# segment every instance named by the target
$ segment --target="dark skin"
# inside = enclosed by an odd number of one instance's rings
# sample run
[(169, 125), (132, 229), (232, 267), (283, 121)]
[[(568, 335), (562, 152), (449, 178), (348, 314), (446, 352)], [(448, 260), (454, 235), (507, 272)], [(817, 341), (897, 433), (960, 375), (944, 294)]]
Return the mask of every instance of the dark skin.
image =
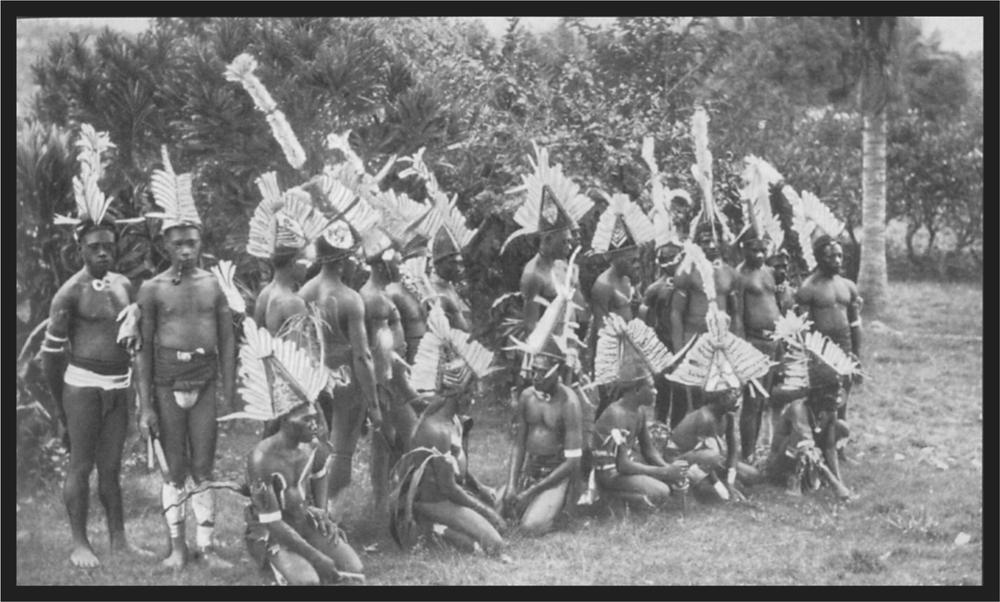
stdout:
[(525, 508), (521, 521), (521, 528), (530, 533), (539, 534), (548, 531), (565, 500), (567, 480), (579, 471), (580, 457), (566, 458), (556, 469), (539, 481), (523, 490), (517, 490), (518, 483), (526, 454), (546, 456), (558, 453), (563, 450), (582, 450), (582, 423), (580, 402), (574, 391), (560, 382), (560, 375), (556, 360), (540, 355), (533, 360), (531, 371), (532, 386), (522, 391), (515, 412), (515, 439), (511, 454), (510, 469), (503, 499), (505, 505), (512, 505), (515, 509)]
[(303, 286), (298, 293), (305, 302), (315, 304), (320, 310), (321, 316), (330, 327), (324, 330), (327, 353), (325, 360), (328, 368), (335, 369), (350, 361), (353, 367), (352, 384), (337, 395), (341, 403), (333, 403), (329, 419), (330, 441), (336, 454), (331, 472), (330, 489), (331, 503), (337, 504), (337, 496), (350, 484), (352, 459), (366, 412), (374, 427), (381, 428), (382, 418), (376, 387), (374, 369), (365, 318), (365, 305), (362, 296), (344, 283), (345, 274), (352, 271), (352, 261), (346, 256), (323, 264), (321, 272)]
[[(764, 265), (767, 246), (763, 240), (753, 240), (745, 244), (743, 250), (744, 260), (739, 269), (738, 293), (743, 316), (744, 327), (748, 335), (748, 339), (756, 348), (772, 358), (774, 343), (763, 343), (760, 339), (764, 332), (772, 331), (776, 320), (780, 318), (780, 309), (778, 305), (777, 287), (771, 268)], [(748, 387), (744, 392), (744, 403), (740, 418), (741, 444), (743, 458), (747, 460), (752, 457), (760, 428), (764, 400), (755, 395)], [(773, 370), (764, 378), (763, 387), (770, 394), (773, 383)]]
[(446, 525), (445, 539), (461, 548), (467, 548), (467, 539), (476, 542), (488, 553), (496, 553), (505, 545), (500, 533), (507, 529), (506, 521), (492, 508), (495, 494), (476, 479), (469, 470), (467, 435), (462, 433), (454, 421), (456, 414), (467, 409), (469, 396), (465, 387), (455, 390), (448, 387), (443, 398), (432, 404), (421, 416), (407, 448), (428, 447), (453, 456), (458, 466), (458, 475), (448, 463), (435, 462), (430, 465), (433, 475), (422, 479), (416, 505), (416, 510), (432, 521)]
[(653, 442), (646, 426), (655, 396), (653, 377), (649, 376), (625, 387), (621, 398), (608, 406), (595, 423), (595, 433), (599, 441), (595, 441), (595, 446), (599, 445), (611, 435), (613, 429), (626, 430), (636, 435), (641, 457), (630, 457), (628, 447), (624, 445), (619, 445), (616, 460), (617, 474), (611, 475), (605, 471), (598, 471), (596, 477), (601, 489), (612, 492), (616, 496), (629, 501), (641, 501), (645, 498), (657, 506), (666, 501), (672, 491), (665, 483), (683, 480), (687, 475), (688, 464), (687, 460), (678, 460), (671, 464), (666, 462)]
[(427, 330), (426, 322), (427, 311), (416, 297), (411, 294), (401, 283), (397, 260), (388, 263), (390, 278), (384, 289), (385, 294), (395, 305), (400, 315), (400, 318), (406, 341), (406, 350), (405, 357), (407, 362), (412, 364), (415, 359), (420, 341)]
[[(105, 510), (112, 552), (126, 552), (132, 550), (125, 537), (120, 475), (122, 452), (127, 430), (128, 406), (126, 392), (118, 392), (121, 398), (105, 413), (99, 389), (78, 387), (62, 383), (66, 364), (64, 354), (42, 353), (42, 368), (56, 404), (59, 421), (70, 442), (70, 457), (63, 489), (63, 497), (69, 517), (73, 543), (69, 559), (74, 566), (88, 568), (101, 564), (87, 538), (87, 523), (90, 473), (97, 467), (99, 498)], [(133, 340), (123, 341), (124, 347), (116, 342), (118, 330), (117, 314), (133, 300), (133, 290), (128, 278), (110, 271), (115, 257), (116, 243), (114, 231), (106, 228), (95, 228), (84, 233), (79, 243), (79, 250), (85, 266), (60, 287), (52, 301), (47, 333), (55, 337), (66, 337), (75, 358), (114, 362), (128, 362), (128, 350), (138, 343)], [(109, 285), (100, 291), (93, 289), (92, 282), (107, 278)]]
[[(705, 320), (709, 302), (704, 292), (700, 273), (695, 269), (676, 277), (674, 281), (674, 292), (671, 302), (671, 336), (673, 340), (673, 349), (678, 350), (697, 334), (708, 331)], [(738, 336), (743, 337), (742, 313), (737, 293), (739, 275), (734, 268), (723, 262), (714, 267), (714, 278), (717, 306), (732, 318), (730, 330)], [(710, 233), (703, 230), (696, 241), (705, 253), (707, 259), (712, 262), (721, 261), (719, 250)]]
[(372, 440), (371, 476), (375, 506), (379, 513), (387, 510), (388, 472), (401, 456), (410, 432), (418, 419), (409, 402), (419, 397), (405, 378), (405, 367), (396, 363), (396, 358), (406, 353), (406, 339), (398, 309), (385, 292), (390, 279), (390, 269), (384, 262), (376, 261), (371, 263), (371, 275), (360, 291), (365, 307), (365, 317), (377, 385), (384, 392), (390, 407), (385, 408), (388, 419), (382, 430), (382, 437), (376, 435)]
[(455, 289), (455, 283), (461, 282), (465, 275), (465, 268), (460, 254), (453, 254), (434, 260), (435, 271), (430, 278), (431, 284), (439, 295), (439, 300), (452, 328), (457, 328), (467, 332), (470, 330), (469, 322), (470, 316), (470, 311), (468, 306)]
[[(247, 472), (252, 492), (251, 500), (260, 515), (274, 510), (279, 494), (274, 485), (274, 475), (281, 475), (288, 486), (284, 491), (280, 520), (266, 523), (271, 541), (281, 546), (277, 554), (270, 557), (270, 561), (291, 585), (313, 585), (339, 582), (342, 578), (340, 571), (359, 573), (363, 571), (362, 562), (346, 541), (333, 542), (328, 536), (336, 527), (325, 511), (329, 472), (325, 477), (312, 478), (313, 474), (329, 468), (332, 461), (329, 451), (317, 438), (320, 431), (318, 410), (311, 404), (304, 404), (282, 419), (279, 432), (259, 442), (248, 456)], [(304, 472), (309, 473), (301, 489), (297, 486)]]
[[(217, 350), (221, 372), (225, 407), (231, 407), (235, 385), (235, 344), (232, 315), (222, 289), (213, 274), (196, 266), (201, 248), (200, 230), (196, 227), (176, 226), (164, 231), (164, 245), (172, 263), (168, 269), (143, 283), (137, 295), (141, 313), (140, 328), (144, 344), (136, 359), (140, 411), (139, 427), (143, 437), (156, 436), (162, 443), (171, 481), (180, 487), (190, 473), (196, 484), (212, 479), (217, 432), (214, 379), (203, 386), (194, 405), (186, 410), (177, 406), (171, 387), (153, 386), (153, 357), (155, 345), (189, 352), (198, 349)], [(184, 566), (188, 556), (183, 533), (171, 542), (171, 551), (164, 563), (176, 568)]]
[(605, 316), (611, 313), (617, 314), (627, 321), (633, 318), (632, 301), (636, 293), (632, 281), (640, 267), (640, 255), (638, 246), (628, 250), (615, 252), (612, 256), (611, 265), (597, 277), (591, 290), (591, 298), (595, 323), (602, 324)]
[(654, 329), (663, 344), (670, 348), (673, 343), (670, 336), (671, 301), (674, 289), (674, 277), (681, 248), (673, 245), (666, 245), (657, 250), (657, 261), (660, 268), (660, 276), (646, 289), (639, 311), (639, 317), (643, 319), (645, 323)]
[[(736, 444), (735, 429), (736, 413), (740, 405), (740, 391), (733, 390), (719, 393), (708, 394), (706, 404), (700, 408), (688, 414), (671, 433), (670, 440), (681, 453), (680, 457), (707, 470), (725, 467), (728, 475), (734, 475), (738, 472), (746, 476), (756, 473), (752, 468), (739, 462), (739, 449)], [(725, 458), (713, 450), (694, 450), (702, 439), (724, 437), (726, 452)], [(734, 482), (728, 478), (726, 485), (733, 500), (743, 500), (744, 496), (734, 487)]]
[[(544, 312), (544, 305), (533, 301), (537, 297), (550, 301), (556, 297), (555, 282), (564, 282), (568, 266), (567, 261), (572, 247), (573, 237), (569, 228), (542, 234), (538, 252), (524, 267), (520, 282), (520, 291), (524, 300), (524, 320), (526, 331), (530, 332)], [(577, 289), (574, 295), (574, 303), (583, 308), (588, 307), (579, 290), (578, 283), (574, 283)], [(577, 323), (587, 322), (586, 310), (577, 310)]]
[(297, 295), (296, 291), (304, 278), (306, 265), (302, 261), (298, 261), (299, 254), (288, 257), (275, 258), (274, 263), (274, 272), (272, 280), (259, 292), (255, 305), (253, 318), (256, 323), (264, 326), (270, 334), (276, 335), (284, 323), (290, 318), (307, 312), (307, 307), (302, 298)]
[[(836, 445), (839, 436), (836, 427), (836, 410), (844, 401), (842, 389), (837, 389), (812, 393), (808, 397), (798, 399), (788, 404), (781, 413), (775, 429), (775, 435), (771, 450), (772, 454), (781, 454), (788, 445), (794, 446), (800, 439), (812, 437), (822, 453), (829, 471), (828, 479), (841, 499), (849, 499), (853, 495), (843, 483), (839, 468), (839, 461)], [(787, 492), (792, 495), (801, 495), (799, 487), (791, 486)], [(820, 433), (814, 433), (813, 424), (820, 429)]]
[(776, 285), (776, 301), (782, 316), (794, 306), (793, 288), (787, 277), (788, 261), (784, 256), (778, 255), (771, 258), (767, 262), (772, 271)]

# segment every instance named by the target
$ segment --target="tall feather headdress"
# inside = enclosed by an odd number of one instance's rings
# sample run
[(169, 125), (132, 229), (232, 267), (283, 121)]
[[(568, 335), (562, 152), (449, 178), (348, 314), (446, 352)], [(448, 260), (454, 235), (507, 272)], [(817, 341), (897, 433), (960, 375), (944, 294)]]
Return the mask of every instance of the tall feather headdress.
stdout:
[(468, 333), (451, 327), (443, 309), (438, 303), (432, 307), (427, 319), (428, 330), (420, 341), (410, 376), (410, 383), (417, 392), (440, 391), (443, 386), (462, 386), (473, 376), (480, 378), (487, 374), (493, 359), (493, 353), (479, 343), (471, 339)]
[(151, 179), (151, 189), (156, 204), (162, 211), (146, 213), (146, 217), (163, 219), (162, 232), (177, 226), (191, 226), (200, 228), (202, 224), (192, 193), (192, 173), (176, 174), (172, 166), (165, 144), (161, 149), (163, 169), (154, 170)]
[(702, 206), (698, 214), (692, 222), (691, 227), (695, 229), (699, 227), (711, 227), (713, 240), (716, 238), (716, 227), (721, 228), (723, 241), (729, 243), (734, 237), (729, 229), (725, 217), (715, 203), (713, 193), (713, 158), (708, 146), (708, 127), (709, 117), (704, 108), (699, 106), (694, 111), (691, 122), (692, 137), (694, 141), (696, 162), (692, 167), (692, 174), (701, 187), (702, 195)]
[(608, 206), (598, 220), (591, 243), (593, 252), (597, 254), (607, 253), (639, 246), (653, 241), (655, 237), (655, 231), (652, 223), (640, 207), (625, 194), (618, 193), (611, 196), (608, 200)]
[(714, 268), (712, 264), (707, 258), (700, 246), (690, 240), (686, 240), (682, 245), (684, 256), (676, 270), (678, 275), (697, 271), (702, 281), (702, 287), (710, 305), (717, 305), (717, 296), (714, 275)]
[(240, 394), (244, 402), (244, 409), (219, 418), (220, 421), (242, 418), (263, 421), (275, 420), (304, 404), (312, 404), (327, 383), (328, 373), (308, 353), (293, 342), (272, 336), (265, 328), (259, 328), (252, 318), (248, 317), (243, 322), (244, 336), (239, 352)]
[(642, 157), (650, 171), (651, 195), (652, 205), (649, 214), (655, 233), (655, 244), (657, 248), (670, 244), (680, 246), (682, 242), (682, 234), (678, 229), (676, 224), (672, 201), (677, 198), (683, 199), (690, 208), (692, 201), (690, 195), (682, 189), (664, 190), (654, 152), (654, 140), (650, 135), (643, 138)]
[(523, 184), (510, 190), (507, 194), (516, 194), (524, 198), (514, 215), (514, 220), (521, 227), (505, 240), (501, 248), (501, 254), (513, 239), (527, 234), (544, 233), (567, 228), (576, 229), (579, 220), (593, 207), (594, 202), (579, 192), (579, 186), (563, 174), (561, 165), (550, 166), (548, 151), (532, 142), (537, 160), (528, 157), (532, 167), (532, 173), (522, 176)]
[(238, 314), (246, 314), (246, 303), (235, 277), (235, 266), (231, 261), (225, 260), (220, 260), (217, 265), (211, 268), (211, 272), (217, 279), (231, 311)]
[(637, 318), (626, 323), (622, 317), (616, 314), (608, 314), (598, 335), (594, 364), (595, 368), (595, 383), (600, 384), (628, 381), (664, 372), (672, 362), (673, 356), (658, 338), (654, 330)]
[(767, 394), (757, 379), (765, 377), (772, 364), (767, 356), (729, 331), (729, 316), (710, 303), (706, 319), (708, 331), (697, 335), (680, 355), (681, 359), (675, 369), (666, 375), (667, 379), (684, 385), (697, 387), (707, 392), (713, 392), (737, 389), (748, 383), (766, 398)]
[(275, 139), (281, 148), (289, 164), (296, 169), (302, 168), (306, 160), (305, 152), (290, 126), (283, 112), (279, 110), (276, 103), (266, 88), (254, 73), (258, 65), (256, 60), (251, 55), (244, 53), (237, 56), (227, 67), (224, 73), (226, 80), (239, 83), (251, 97), (257, 109), (263, 113)]
[(79, 150), (77, 156), (81, 172), (72, 179), (77, 216), (72, 217), (55, 214), (53, 224), (58, 225), (80, 226), (88, 223), (99, 224), (107, 220), (110, 224), (116, 221), (107, 213), (114, 197), (108, 197), (99, 189), (99, 183), (103, 174), (102, 153), (115, 146), (110, 140), (107, 132), (97, 132), (90, 124), (84, 123), (80, 125), (80, 133), (76, 145)]
[(744, 186), (740, 190), (743, 212), (746, 223), (744, 231), (739, 238), (746, 240), (758, 239), (767, 241), (769, 253), (781, 247), (784, 240), (784, 232), (778, 219), (773, 212), (771, 204), (771, 187), (779, 184), (783, 179), (780, 173), (768, 162), (750, 154), (744, 159), (745, 167), (741, 175)]
[(329, 222), (324, 216), (313, 208), (308, 194), (297, 188), (282, 192), (278, 186), (277, 177), (274, 172), (269, 172), (257, 178), (256, 182), (263, 198), (251, 218), (246, 252), (253, 256), (265, 259), (271, 259), (277, 249), (304, 249), (314, 242), (327, 226)]
[(825, 234), (835, 239), (844, 232), (845, 227), (815, 195), (807, 191), (803, 191), (800, 197), (791, 186), (787, 185), (782, 188), (782, 193), (791, 205), (792, 211), (792, 227), (796, 233), (802, 256), (809, 270), (816, 268), (816, 260), (812, 247), (814, 241)]
[[(433, 242), (437, 240), (441, 231), (445, 232), (455, 248), (455, 252), (459, 252), (469, 244), (478, 232), (478, 229), (467, 228), (465, 217), (457, 207), (457, 196), (453, 195), (451, 199), (441, 190), (434, 174), (422, 159), (425, 148), (421, 148), (417, 153), (399, 161), (408, 163), (409, 167), (400, 172), (399, 177), (404, 178), (415, 176), (424, 182), (430, 202), (430, 208), (416, 216), (407, 228)], [(436, 258), (443, 256), (434, 251), (432, 242), (432, 255)]]

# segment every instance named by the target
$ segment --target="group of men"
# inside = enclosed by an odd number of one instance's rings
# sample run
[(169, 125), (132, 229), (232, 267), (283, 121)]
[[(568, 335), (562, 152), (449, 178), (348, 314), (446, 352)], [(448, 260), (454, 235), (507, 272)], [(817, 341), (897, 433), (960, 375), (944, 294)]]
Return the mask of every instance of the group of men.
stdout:
[[(780, 182), (770, 174), (745, 194), (748, 227), (739, 235), (744, 261), (734, 269), (722, 259), (732, 236), (707, 192), (688, 235), (680, 225), (690, 196), (663, 191), (654, 169), (651, 218), (627, 194), (608, 197), (588, 252), (609, 262), (586, 296), (579, 288), (577, 223), (595, 204), (538, 148), (532, 171), (518, 188), (517, 233), (537, 238), (538, 249), (521, 276), (522, 323), (510, 346), (520, 354), (507, 479), (494, 489), (471, 474), (468, 455), (471, 420), (466, 415), (475, 384), (495, 372), (494, 353), (470, 337), (471, 310), (455, 287), (463, 278), (462, 253), (475, 237), (420, 155), (399, 176), (421, 179), (429, 200), (422, 204), (379, 186), (394, 160), (374, 176), (341, 136), (331, 136), (327, 145), (345, 158), (299, 185), (282, 191), (273, 172), (257, 179), (262, 198), (251, 220), (246, 253), (270, 263), (273, 278), (257, 295), (251, 316), (226, 261), (209, 271), (200, 267), (202, 225), (191, 193), (191, 174), (175, 174), (166, 152), (151, 182), (162, 245), (171, 266), (137, 288), (113, 270), (117, 227), (98, 185), (108, 138), (84, 124), (79, 138), (81, 174), (73, 181), (79, 216), (71, 218), (84, 266), (55, 296), (41, 356), (71, 449), (64, 494), (74, 541), (70, 561), (83, 568), (100, 563), (86, 535), (88, 477), (96, 463), (113, 550), (126, 549), (119, 478), (134, 363), (139, 429), (151, 442), (163, 472), (162, 501), (171, 544), (165, 563), (180, 569), (193, 557), (224, 567), (214, 541), (218, 381), (224, 408), (241, 399), (243, 409), (218, 419), (244, 418), (263, 422), (262, 438), (247, 455), (246, 545), (252, 557), (280, 583), (307, 584), (363, 579), (363, 564), (339, 527), (356, 447), (367, 427), (370, 434), (373, 502), (400, 546), (434, 542), (501, 555), (510, 529), (537, 535), (551, 531), (561, 515), (604, 497), (657, 508), (690, 486), (738, 499), (737, 477), (749, 484), (768, 474), (782, 480), (791, 491), (826, 480), (845, 498), (836, 454), (846, 436), (846, 394), (859, 371), (860, 303), (855, 285), (839, 274), (844, 257), (827, 220), (809, 220), (809, 203), (795, 198), (800, 247), (807, 244), (818, 266), (794, 292), (787, 278), (788, 254), (775, 253), (774, 230), (758, 224)], [(752, 467), (762, 414), (770, 399), (774, 436), (765, 470)], [(637, 280), (643, 248), (655, 246), (661, 276), (646, 287)], [(253, 63), (240, 56), (226, 75), (255, 95)], [(290, 131), (272, 106), (267, 118), (291, 163)], [(188, 549), (184, 509), (189, 500), (196, 522), (195, 551)], [(362, 261), (370, 273), (358, 291), (350, 286)]]

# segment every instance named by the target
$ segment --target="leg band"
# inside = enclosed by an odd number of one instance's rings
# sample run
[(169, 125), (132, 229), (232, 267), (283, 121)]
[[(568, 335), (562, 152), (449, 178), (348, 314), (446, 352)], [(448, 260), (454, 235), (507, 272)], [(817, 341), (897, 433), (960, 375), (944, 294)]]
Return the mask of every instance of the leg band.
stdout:
[(179, 503), (184, 493), (183, 487), (179, 487), (172, 483), (165, 482), (162, 487), (162, 501), (164, 510), (164, 514), (168, 527), (171, 538), (175, 538), (180, 537), (185, 519), (185, 504)]
[(212, 544), (212, 537), (214, 530), (215, 502), (214, 490), (206, 489), (191, 496), (191, 504), (194, 515), (197, 522), (196, 539), (196, 543), (200, 548), (210, 547)]

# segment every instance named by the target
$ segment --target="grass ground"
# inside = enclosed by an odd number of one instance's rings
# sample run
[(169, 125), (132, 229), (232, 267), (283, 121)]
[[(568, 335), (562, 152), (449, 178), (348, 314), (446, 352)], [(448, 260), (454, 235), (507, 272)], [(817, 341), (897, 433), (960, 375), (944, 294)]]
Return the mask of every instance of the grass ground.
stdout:
[[(690, 503), (685, 514), (676, 506), (659, 512), (613, 517), (607, 510), (571, 521), (564, 530), (537, 540), (512, 538), (508, 549), (512, 563), (436, 550), (402, 553), (370, 514), (366, 443), (362, 442), (355, 462), (352, 509), (344, 521), (351, 541), (363, 557), (369, 585), (597, 584), (666, 585), (682, 584), (761, 585), (982, 584), (982, 288), (930, 283), (892, 283), (893, 313), (865, 325), (864, 361), (870, 377), (851, 397), (852, 450), (860, 464), (844, 468), (845, 480), (859, 497), (848, 505), (837, 503), (827, 489), (796, 499), (769, 485), (752, 489), (749, 504)], [(22, 585), (264, 585), (272, 581), (253, 567), (243, 547), (242, 497), (220, 491), (217, 534), (225, 557), (236, 563), (233, 569), (214, 571), (196, 564), (180, 574), (161, 568), (157, 560), (130, 556), (113, 562), (108, 560), (105, 526), (96, 494), (92, 494), (90, 535), (104, 564), (95, 570), (73, 569), (68, 562), (69, 531), (57, 484), (18, 493), (17, 584)], [(136, 465), (141, 445), (136, 440), (124, 478), (127, 530), (132, 541), (165, 555), (165, 527), (159, 512), (159, 478)], [(498, 484), (505, 478), (508, 447), (503, 409), (482, 403), (472, 409), (477, 422), (471, 438), (472, 467), (487, 483)], [(217, 476), (239, 479), (244, 455), (257, 438), (252, 425), (234, 425), (221, 435)], [(964, 546), (954, 542), (961, 532), (972, 536)]]

